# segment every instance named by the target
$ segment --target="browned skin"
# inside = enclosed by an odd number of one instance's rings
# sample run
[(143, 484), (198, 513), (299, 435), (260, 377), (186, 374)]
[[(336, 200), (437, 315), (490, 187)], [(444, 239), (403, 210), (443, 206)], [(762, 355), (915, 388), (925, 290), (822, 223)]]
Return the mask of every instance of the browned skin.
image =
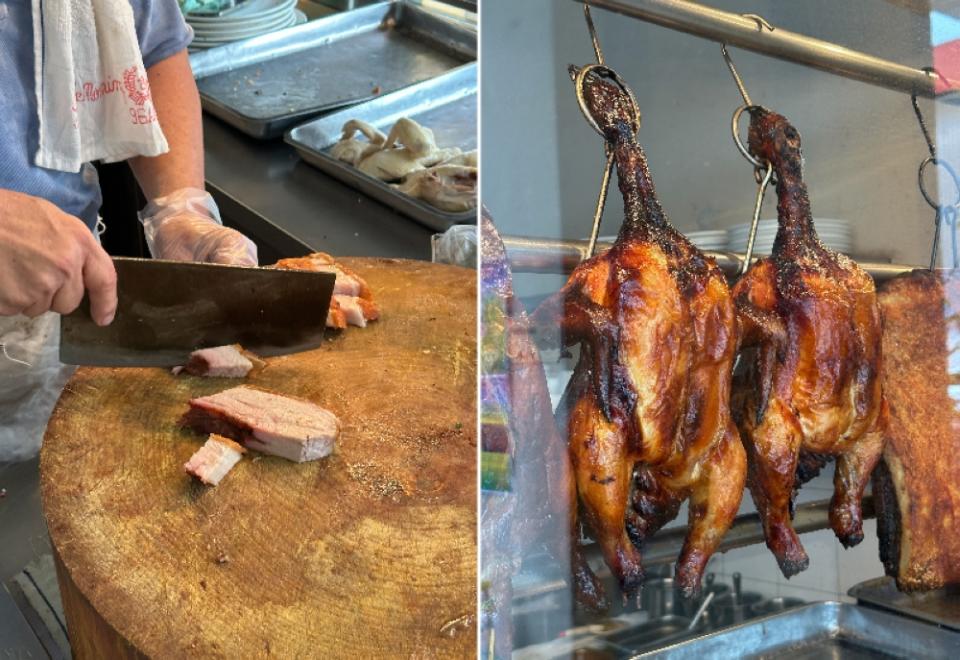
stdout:
[(861, 501), (863, 490), (883, 448), (882, 421), (880, 320), (873, 280), (851, 260), (822, 246), (814, 230), (806, 188), (802, 178), (800, 136), (784, 117), (761, 108), (752, 108), (749, 138), (750, 150), (758, 159), (771, 161), (777, 178), (779, 228), (771, 257), (759, 260), (736, 285), (733, 292), (742, 326), (742, 346), (748, 350), (749, 367), (736, 384), (737, 416), (750, 464), (748, 484), (763, 522), (766, 541), (787, 578), (807, 568), (809, 560), (792, 526), (790, 512), (793, 496), (800, 483), (816, 474), (826, 457), (837, 457), (830, 521), (834, 532), (846, 548), (862, 541)]
[(557, 414), (567, 431), (577, 488), (585, 518), (626, 598), (636, 592), (644, 576), (638, 546), (670, 518), (683, 500), (690, 498), (689, 532), (677, 564), (677, 580), (687, 594), (698, 592), (703, 569), (740, 506), (746, 470), (745, 455), (729, 410), (731, 370), (736, 348), (734, 304), (721, 270), (669, 224), (658, 201), (643, 152), (630, 127), (622, 90), (594, 76), (587, 81), (586, 92), (590, 108), (615, 154), (620, 189), (625, 201), (625, 220), (612, 250), (581, 263), (562, 290), (543, 303), (533, 316), (536, 328), (560, 328), (564, 345), (580, 344), (580, 358)]
[(949, 271), (918, 270), (885, 282), (879, 294), (883, 325), (884, 370), (882, 375), (884, 392), (890, 411), (889, 432), (883, 460), (872, 477), (881, 557), (888, 575), (895, 576), (899, 590), (922, 591), (960, 583), (960, 536), (955, 529), (960, 512), (960, 455), (957, 451), (960, 413), (949, 388), (957, 383), (956, 371), (950, 364), (956, 340), (950, 336), (956, 331), (960, 301), (960, 273)]

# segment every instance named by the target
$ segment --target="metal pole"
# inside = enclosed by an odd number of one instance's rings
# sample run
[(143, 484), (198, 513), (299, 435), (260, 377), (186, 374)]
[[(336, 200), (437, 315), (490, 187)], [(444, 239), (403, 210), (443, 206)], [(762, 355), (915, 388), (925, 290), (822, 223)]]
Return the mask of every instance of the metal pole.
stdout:
[[(932, 98), (936, 97), (935, 86), (937, 74), (875, 57), (822, 40), (806, 36), (777, 27), (769, 29), (758, 23), (756, 18), (720, 10), (685, 0), (635, 0), (628, 2), (617, 0), (591, 0), (592, 6), (697, 36), (713, 40), (842, 76), (894, 90)], [(951, 92), (959, 87), (950, 81)]]
[[(675, 562), (688, 532), (686, 525), (670, 527), (661, 530), (646, 542), (642, 551), (643, 564), (648, 567)], [(765, 539), (758, 513), (749, 513), (737, 516), (718, 547), (717, 554), (737, 548), (763, 543)], [(792, 523), (798, 534), (830, 528), (829, 516), (830, 500), (819, 500), (797, 505)], [(541, 595), (557, 590), (568, 589), (567, 582), (551, 579), (514, 592), (515, 600)], [(598, 545), (592, 542), (585, 546), (585, 554), (601, 580), (610, 576), (610, 570), (602, 561)], [(862, 500), (862, 512), (864, 520), (875, 518), (876, 514), (872, 496), (864, 496)]]
[[(586, 256), (590, 241), (582, 240), (566, 240), (511, 236), (501, 236), (511, 268), (515, 272), (558, 274), (570, 273)], [(876, 280), (883, 281), (921, 267), (886, 263), (857, 262)], [(722, 270), (730, 277), (736, 276), (744, 260), (744, 255), (730, 252), (714, 252), (706, 251), (705, 254), (715, 259)], [(595, 253), (599, 254), (609, 249), (612, 243), (597, 242)]]

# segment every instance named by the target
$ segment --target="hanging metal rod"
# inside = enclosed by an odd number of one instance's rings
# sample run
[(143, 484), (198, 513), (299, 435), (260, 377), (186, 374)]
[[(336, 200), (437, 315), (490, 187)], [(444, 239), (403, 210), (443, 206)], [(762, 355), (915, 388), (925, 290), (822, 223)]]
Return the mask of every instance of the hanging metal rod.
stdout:
[[(514, 236), (501, 236), (512, 271), (517, 272), (559, 274), (569, 273), (586, 257), (589, 244), (587, 240), (570, 240), (548, 239)], [(885, 263), (857, 262), (863, 268), (877, 281), (883, 281), (923, 266), (913, 266)], [(705, 251), (705, 254), (715, 259), (722, 270), (730, 277), (736, 277), (743, 262), (744, 255), (730, 252), (717, 252)], [(611, 247), (612, 243), (600, 241), (596, 246), (596, 254), (602, 253)]]
[[(592, 6), (690, 34), (814, 68), (827, 72), (890, 89), (931, 98), (937, 97), (936, 84), (937, 74), (886, 60), (840, 46), (836, 44), (765, 24), (757, 17), (727, 12), (686, 0), (635, 0), (628, 2), (617, 0), (589, 0)], [(952, 81), (946, 81), (949, 89), (941, 90), (941, 95), (957, 90), (960, 86)]]
[[(661, 530), (645, 543), (642, 552), (643, 564), (648, 567), (675, 562), (689, 529), (685, 526), (671, 526)], [(717, 549), (718, 553), (762, 543), (765, 539), (759, 516), (756, 512), (737, 515)], [(819, 500), (796, 505), (792, 523), (794, 530), (800, 534), (830, 528), (829, 516), (830, 500)], [(554, 591), (570, 589), (564, 580), (550, 580), (527, 586), (514, 592), (514, 601), (546, 594)], [(588, 543), (585, 547), (585, 554), (598, 577), (602, 579), (610, 576), (609, 568), (603, 563), (598, 544)], [(877, 517), (872, 496), (868, 495), (862, 498), (862, 512), (864, 520)]]

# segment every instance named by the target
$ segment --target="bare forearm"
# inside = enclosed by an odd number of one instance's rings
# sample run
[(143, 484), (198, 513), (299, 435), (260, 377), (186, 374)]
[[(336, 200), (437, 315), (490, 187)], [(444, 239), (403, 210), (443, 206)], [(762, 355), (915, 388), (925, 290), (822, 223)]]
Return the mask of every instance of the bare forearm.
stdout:
[(137, 157), (129, 161), (135, 175), (147, 198), (153, 199), (187, 187), (204, 189), (204, 174), (201, 111), (199, 97), (185, 50), (150, 67), (147, 71), (153, 101), (160, 125), (169, 144), (170, 152), (156, 157)]

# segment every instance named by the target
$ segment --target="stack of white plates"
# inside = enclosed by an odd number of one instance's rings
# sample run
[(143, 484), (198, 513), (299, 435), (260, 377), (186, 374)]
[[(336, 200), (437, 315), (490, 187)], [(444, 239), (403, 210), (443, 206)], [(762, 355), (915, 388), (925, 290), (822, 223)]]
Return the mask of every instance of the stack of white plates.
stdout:
[(234, 8), (219, 16), (187, 14), (185, 18), (194, 30), (194, 39), (190, 46), (191, 50), (205, 49), (223, 45), (235, 41), (250, 38), (306, 22), (306, 15), (296, 8), (297, 0), (246, 0)]
[[(700, 249), (706, 251), (727, 251), (728, 233), (724, 228), (719, 230), (705, 230), (690, 232), (685, 234), (688, 239), (696, 246)], [(602, 236), (597, 238), (599, 243), (607, 242), (611, 243), (616, 240), (616, 236)]]
[[(835, 251), (849, 254), (852, 248), (852, 235), (848, 221), (833, 219), (818, 218), (813, 220), (817, 233), (824, 244)], [(753, 254), (760, 255), (770, 254), (777, 231), (777, 221), (773, 219), (759, 221)], [(749, 222), (729, 228), (728, 234), (727, 249), (733, 252), (744, 253), (746, 250), (750, 227)]]
[(724, 229), (718, 230), (703, 230), (690, 232), (686, 233), (686, 237), (696, 246), (700, 249), (706, 251), (726, 251), (728, 240), (728, 232)]

